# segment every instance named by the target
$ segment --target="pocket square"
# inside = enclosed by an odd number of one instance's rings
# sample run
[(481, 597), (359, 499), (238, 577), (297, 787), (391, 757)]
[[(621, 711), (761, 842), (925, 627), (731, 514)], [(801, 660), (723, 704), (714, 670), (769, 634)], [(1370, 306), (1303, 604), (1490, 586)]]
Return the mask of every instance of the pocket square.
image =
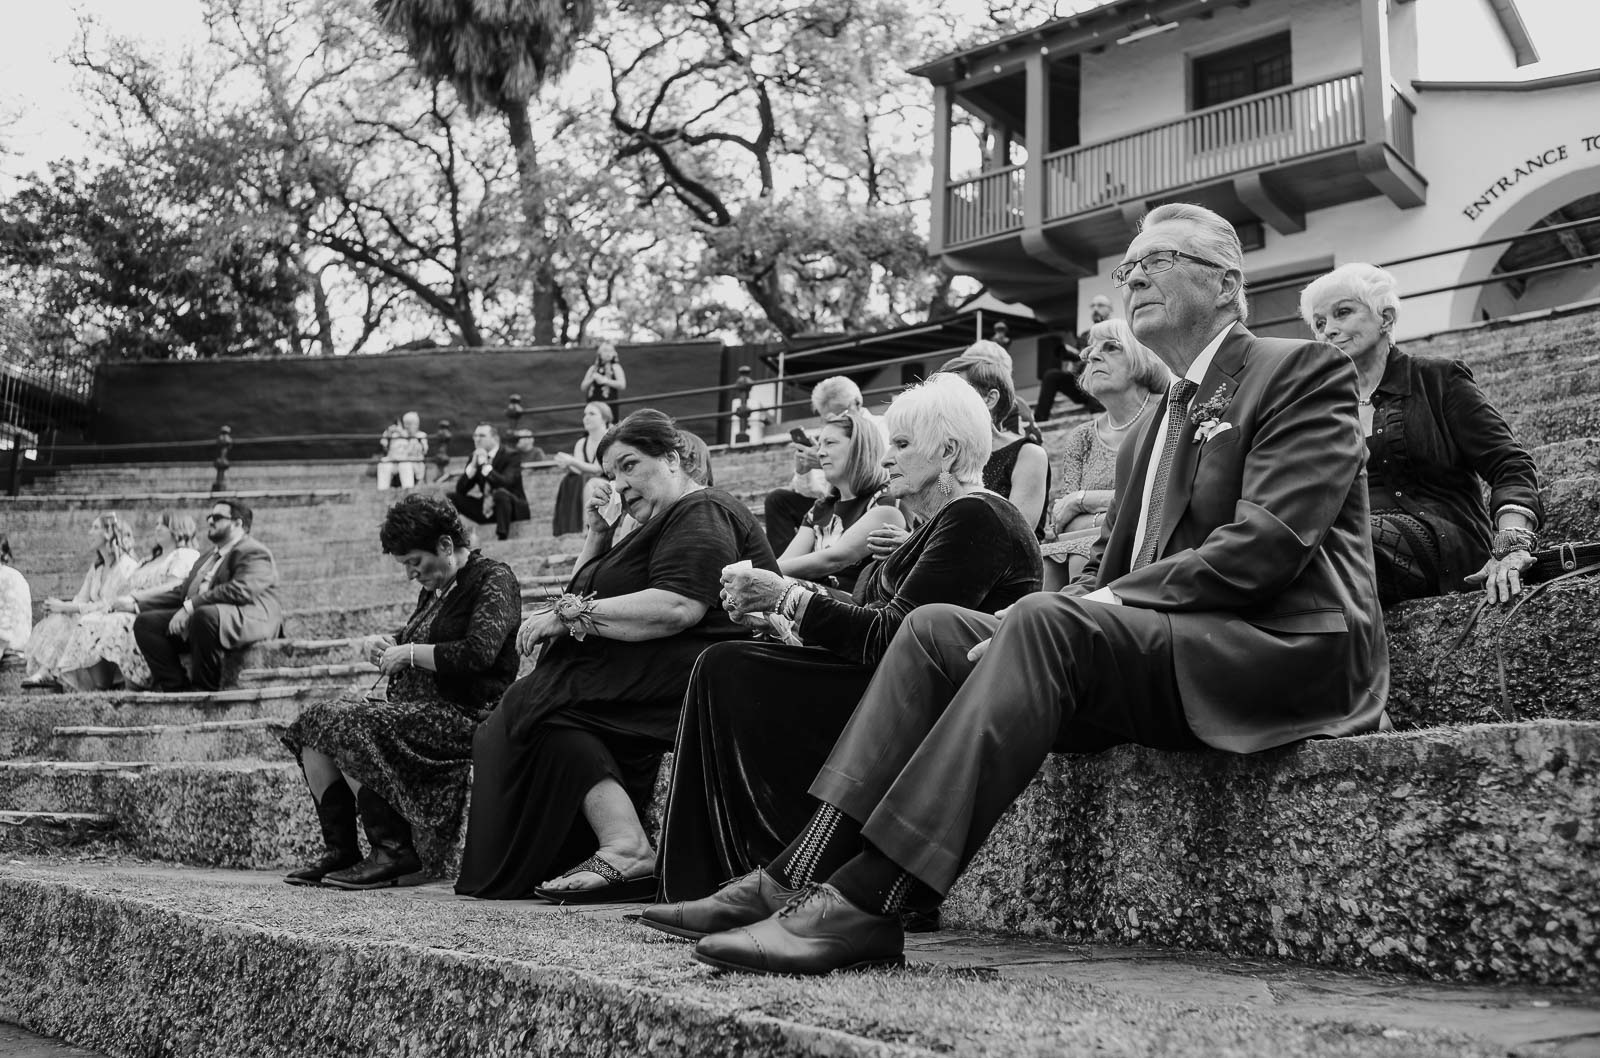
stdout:
[(1198, 442), (1205, 442), (1233, 428), (1232, 424), (1225, 421), (1213, 421), (1198, 426), (1193, 441)]

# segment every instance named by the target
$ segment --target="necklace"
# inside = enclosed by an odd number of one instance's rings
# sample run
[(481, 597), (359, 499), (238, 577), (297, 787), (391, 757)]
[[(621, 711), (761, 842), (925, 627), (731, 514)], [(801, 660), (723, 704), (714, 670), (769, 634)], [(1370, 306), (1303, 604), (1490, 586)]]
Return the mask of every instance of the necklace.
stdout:
[(1121, 431), (1130, 426), (1143, 412), (1147, 406), (1151, 395), (1147, 392), (1143, 402), (1133, 415), (1125, 422), (1121, 424), (1111, 423), (1109, 411), (1105, 412), (1103, 417), (1107, 428), (1113, 431)]

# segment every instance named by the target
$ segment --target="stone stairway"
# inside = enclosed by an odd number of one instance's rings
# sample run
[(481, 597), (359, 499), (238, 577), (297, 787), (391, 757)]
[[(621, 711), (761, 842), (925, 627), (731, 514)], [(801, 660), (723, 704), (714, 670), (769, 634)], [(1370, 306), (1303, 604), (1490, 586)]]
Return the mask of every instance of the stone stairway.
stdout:
[[(310, 852), (316, 830), (301, 778), (275, 737), (305, 701), (373, 681), (356, 638), (399, 625), (416, 598), (391, 559), (377, 554), (375, 530), (385, 497), (315, 466), (295, 494), (292, 468), (257, 500), (257, 533), (278, 554), (289, 638), (254, 648), (236, 690), (216, 695), (7, 695), (0, 699), (0, 862), (0, 928), (20, 941), (0, 953), (1, 1015), (116, 1054), (484, 1053), (887, 1054), (1224, 1053), (1263, 1054), (1600, 1054), (1600, 706), (1596, 705), (1600, 580), (1552, 587), (1513, 618), (1489, 611), (1461, 638), (1477, 599), (1458, 597), (1411, 603), (1388, 612), (1395, 734), (1309, 743), (1247, 758), (1120, 749), (1088, 758), (1051, 758), (945, 904), (946, 933), (918, 942), (909, 971), (819, 982), (755, 982), (711, 975), (612, 912), (459, 902), (444, 888), (338, 897), (280, 886), (275, 875)], [(1463, 357), (1536, 453), (1550, 511), (1547, 537), (1600, 538), (1599, 311), (1439, 335), (1407, 350)], [(69, 594), (82, 570), (82, 533), (107, 496), (64, 487), (3, 512), (30, 580)], [(553, 474), (528, 471), (535, 522), (484, 550), (514, 565), (530, 603), (566, 580), (579, 538), (548, 535)], [(714, 456), (718, 483), (751, 500), (788, 473), (783, 444)], [(1284, 978), (1316, 973), (1320, 992), (1349, 998), (1338, 1010), (1283, 1004)], [(1212, 994), (1174, 1001), (1175, 978), (1129, 968), (1157, 964), (1204, 976)], [(119, 491), (146, 524), (166, 502)], [(1236, 1001), (1241, 976), (1273, 1002)], [(1057, 450), (1070, 423), (1046, 431)], [(1107, 985), (1094, 968), (1122, 965)]]

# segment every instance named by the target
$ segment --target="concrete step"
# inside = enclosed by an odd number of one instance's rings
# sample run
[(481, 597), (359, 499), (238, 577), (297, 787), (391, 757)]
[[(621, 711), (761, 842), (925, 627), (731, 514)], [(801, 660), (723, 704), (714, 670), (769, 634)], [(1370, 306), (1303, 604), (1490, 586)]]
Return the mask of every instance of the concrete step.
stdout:
[(84, 762), (124, 762), (139, 761), (162, 762), (211, 762), (241, 759), (289, 760), (289, 753), (279, 740), (289, 721), (280, 717), (138, 726), (62, 726), (54, 729), (50, 756), (54, 760)]
[(1519, 408), (1501, 408), (1517, 439), (1526, 447), (1532, 448), (1554, 443), (1600, 436), (1600, 402), (1591, 393), (1549, 401), (1545, 404)]
[(1540, 491), (1545, 508), (1545, 521), (1539, 533), (1546, 544), (1564, 541), (1582, 541), (1600, 539), (1600, 476), (1562, 478), (1546, 483)]
[(1550, 483), (1563, 478), (1592, 477), (1600, 473), (1600, 437), (1589, 436), (1537, 446), (1530, 451), (1537, 464), (1541, 483)]
[(280, 639), (263, 642), (251, 646), (243, 661), (244, 670), (282, 666), (307, 666), (340, 664), (364, 661), (365, 655), (362, 649), (362, 636), (325, 639)]
[(393, 632), (401, 627), (414, 608), (414, 600), (408, 599), (403, 602), (362, 604), (357, 606), (330, 606), (298, 608), (284, 612), (285, 631), (293, 638), (316, 639), (354, 637)]
[(239, 683), (243, 687), (293, 686), (311, 682), (338, 687), (352, 687), (358, 685), (370, 685), (379, 674), (377, 667), (365, 661), (333, 664), (267, 667), (242, 670)]
[(934, 1055), (1347, 1055), (1377, 1058), (1477, 1058), (1583, 1045), (1600, 1026), (1595, 1000), (1558, 991), (1451, 987), (1385, 977), (1350, 975), (1279, 961), (1222, 962), (1157, 948), (1069, 947), (952, 931), (908, 938), (908, 970), (798, 980), (712, 973), (691, 960), (688, 946), (626, 921), (627, 908), (562, 909), (530, 903), (483, 903), (454, 898), (443, 885), (359, 895), (284, 886), (277, 875), (128, 866), (103, 867), (30, 860), (0, 867), (0, 929), (15, 941), (0, 948), (0, 970), (12, 1015), (25, 1026), (114, 1054), (240, 1054), (276, 1058), (322, 1053), (368, 1058), (464, 1055), (656, 1055), (665, 1058), (929, 1058)]
[[(0, 854), (11, 855), (37, 854), (73, 849), (105, 839), (115, 829), (115, 820), (109, 816), (90, 813), (17, 811), (0, 811)], [(1, 1046), (0, 1053), (6, 1053)]]
[(21, 696), (0, 700), (0, 760), (43, 757), (50, 753), (57, 727), (137, 727), (270, 718), (288, 721), (298, 714), (304, 703), (338, 693), (334, 687), (310, 684), (237, 689), (212, 693), (164, 694), (144, 692), (111, 692)]

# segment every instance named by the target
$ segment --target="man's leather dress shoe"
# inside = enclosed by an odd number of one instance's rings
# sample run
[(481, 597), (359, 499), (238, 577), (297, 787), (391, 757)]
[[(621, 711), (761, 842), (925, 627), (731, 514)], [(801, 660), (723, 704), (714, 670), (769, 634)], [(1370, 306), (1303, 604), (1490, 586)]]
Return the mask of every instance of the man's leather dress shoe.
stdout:
[(760, 974), (820, 975), (842, 970), (904, 965), (904, 933), (898, 915), (873, 915), (855, 906), (829, 884), (809, 886), (780, 912), (753, 925), (707, 936), (696, 944), (695, 959), (718, 969)]
[(761, 867), (729, 883), (709, 896), (692, 901), (653, 905), (644, 909), (638, 920), (643, 924), (677, 937), (698, 940), (708, 935), (761, 921), (778, 911), (799, 894), (799, 890), (786, 888)]

